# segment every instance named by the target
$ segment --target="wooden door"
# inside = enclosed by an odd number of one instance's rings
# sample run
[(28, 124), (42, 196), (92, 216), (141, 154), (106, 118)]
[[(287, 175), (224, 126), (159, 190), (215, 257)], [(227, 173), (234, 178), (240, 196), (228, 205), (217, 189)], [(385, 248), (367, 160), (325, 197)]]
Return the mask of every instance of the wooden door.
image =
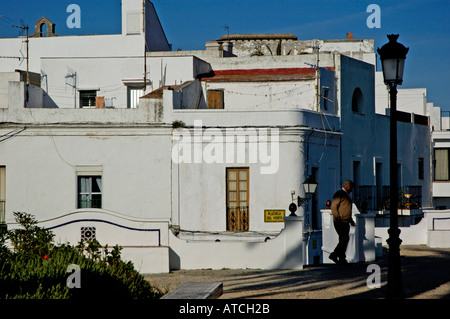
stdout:
[(249, 168), (227, 168), (227, 231), (249, 231)]

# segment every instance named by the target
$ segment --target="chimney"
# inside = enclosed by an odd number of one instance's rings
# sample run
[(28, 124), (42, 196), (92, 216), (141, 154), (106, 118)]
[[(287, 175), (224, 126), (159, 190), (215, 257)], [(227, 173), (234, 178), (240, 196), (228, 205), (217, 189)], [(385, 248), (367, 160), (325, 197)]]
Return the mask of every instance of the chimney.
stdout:
[(353, 33), (347, 33), (346, 38), (348, 40), (354, 39), (353, 38)]

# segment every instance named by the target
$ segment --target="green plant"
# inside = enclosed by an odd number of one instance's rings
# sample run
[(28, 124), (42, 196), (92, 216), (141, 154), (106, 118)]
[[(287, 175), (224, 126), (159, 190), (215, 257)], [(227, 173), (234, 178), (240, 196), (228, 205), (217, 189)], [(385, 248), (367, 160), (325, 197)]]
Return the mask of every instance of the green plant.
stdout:
[[(21, 213), (15, 213), (16, 220), (22, 227), (9, 231), (0, 237), (0, 299), (100, 299), (104, 298), (137, 299), (157, 299), (163, 294), (158, 290), (154, 289), (134, 267), (133, 263), (123, 261), (120, 256), (122, 248), (117, 245), (110, 250), (107, 245), (103, 248), (98, 241), (91, 241), (81, 242), (75, 247), (67, 244), (53, 245), (53, 239), (54, 235), (48, 230), (37, 226), (37, 222), (32, 215)], [(80, 266), (81, 288), (69, 288), (66, 283), (69, 275), (66, 271), (71, 263)], [(14, 247), (14, 251), (9, 250), (4, 243), (9, 238)]]
[(6, 245), (7, 234), (6, 230), (0, 232), (0, 262), (8, 256), (10, 252), (7, 246)]
[(38, 222), (32, 215), (21, 212), (14, 212), (14, 215), (17, 222), (22, 227), (6, 231), (6, 235), (10, 240), (16, 252), (19, 252), (26, 255), (36, 255), (41, 256), (46, 255), (53, 246), (53, 234), (50, 230), (37, 226)]
[(105, 248), (105, 259), (108, 263), (108, 264), (112, 266), (116, 266), (120, 263), (121, 259), (120, 254), (121, 256), (121, 253), (122, 247), (115, 245), (111, 251), (108, 251), (108, 245), (106, 245)]
[(277, 55), (278, 56), (282, 55), (281, 49), (282, 47), (282, 42), (283, 41), (279, 40), (276, 50), (276, 53), (274, 54), (273, 53), (271, 49), (267, 44), (266, 47), (269, 51), (271, 55)]
[(186, 126), (184, 122), (180, 120), (175, 120), (174, 122), (173, 120), (172, 127), (172, 128), (176, 129), (177, 128), (182, 128)]
[(79, 252), (86, 252), (87, 254), (91, 259), (98, 260), (101, 258), (101, 253), (100, 248), (102, 247), (100, 243), (96, 240), (91, 240), (93, 241), (80, 241), (76, 247)]

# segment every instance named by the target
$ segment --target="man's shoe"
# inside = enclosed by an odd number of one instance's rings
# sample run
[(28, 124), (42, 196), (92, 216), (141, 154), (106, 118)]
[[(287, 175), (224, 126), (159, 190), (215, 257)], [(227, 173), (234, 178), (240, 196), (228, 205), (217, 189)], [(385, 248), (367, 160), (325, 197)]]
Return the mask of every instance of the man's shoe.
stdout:
[(344, 258), (340, 259), (339, 259), (338, 263), (342, 265), (344, 265), (348, 264), (348, 261)]
[(338, 259), (337, 255), (335, 253), (331, 253), (329, 256), (329, 260), (330, 258), (333, 262), (337, 264), (339, 262)]

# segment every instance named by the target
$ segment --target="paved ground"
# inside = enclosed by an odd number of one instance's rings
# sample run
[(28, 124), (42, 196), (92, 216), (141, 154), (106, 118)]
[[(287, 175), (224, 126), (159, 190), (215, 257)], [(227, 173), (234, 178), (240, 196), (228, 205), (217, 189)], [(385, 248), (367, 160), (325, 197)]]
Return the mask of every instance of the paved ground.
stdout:
[[(345, 266), (331, 265), (308, 266), (301, 270), (253, 270), (249, 269), (235, 270), (226, 269), (220, 270), (180, 270), (165, 274), (147, 275), (146, 279), (163, 292), (167, 293), (184, 282), (223, 282), (224, 292), (220, 299), (319, 299), (342, 298), (363, 298), (370, 299), (384, 298), (386, 293), (387, 277), (387, 252), (385, 251), (382, 259), (373, 262), (381, 267), (381, 288), (371, 289), (367, 287), (367, 278), (371, 273), (367, 272), (367, 268), (370, 263), (358, 263)], [(422, 245), (418, 246), (401, 246), (402, 278), (406, 298), (419, 299), (433, 299), (450, 298), (450, 249), (432, 249)]]

